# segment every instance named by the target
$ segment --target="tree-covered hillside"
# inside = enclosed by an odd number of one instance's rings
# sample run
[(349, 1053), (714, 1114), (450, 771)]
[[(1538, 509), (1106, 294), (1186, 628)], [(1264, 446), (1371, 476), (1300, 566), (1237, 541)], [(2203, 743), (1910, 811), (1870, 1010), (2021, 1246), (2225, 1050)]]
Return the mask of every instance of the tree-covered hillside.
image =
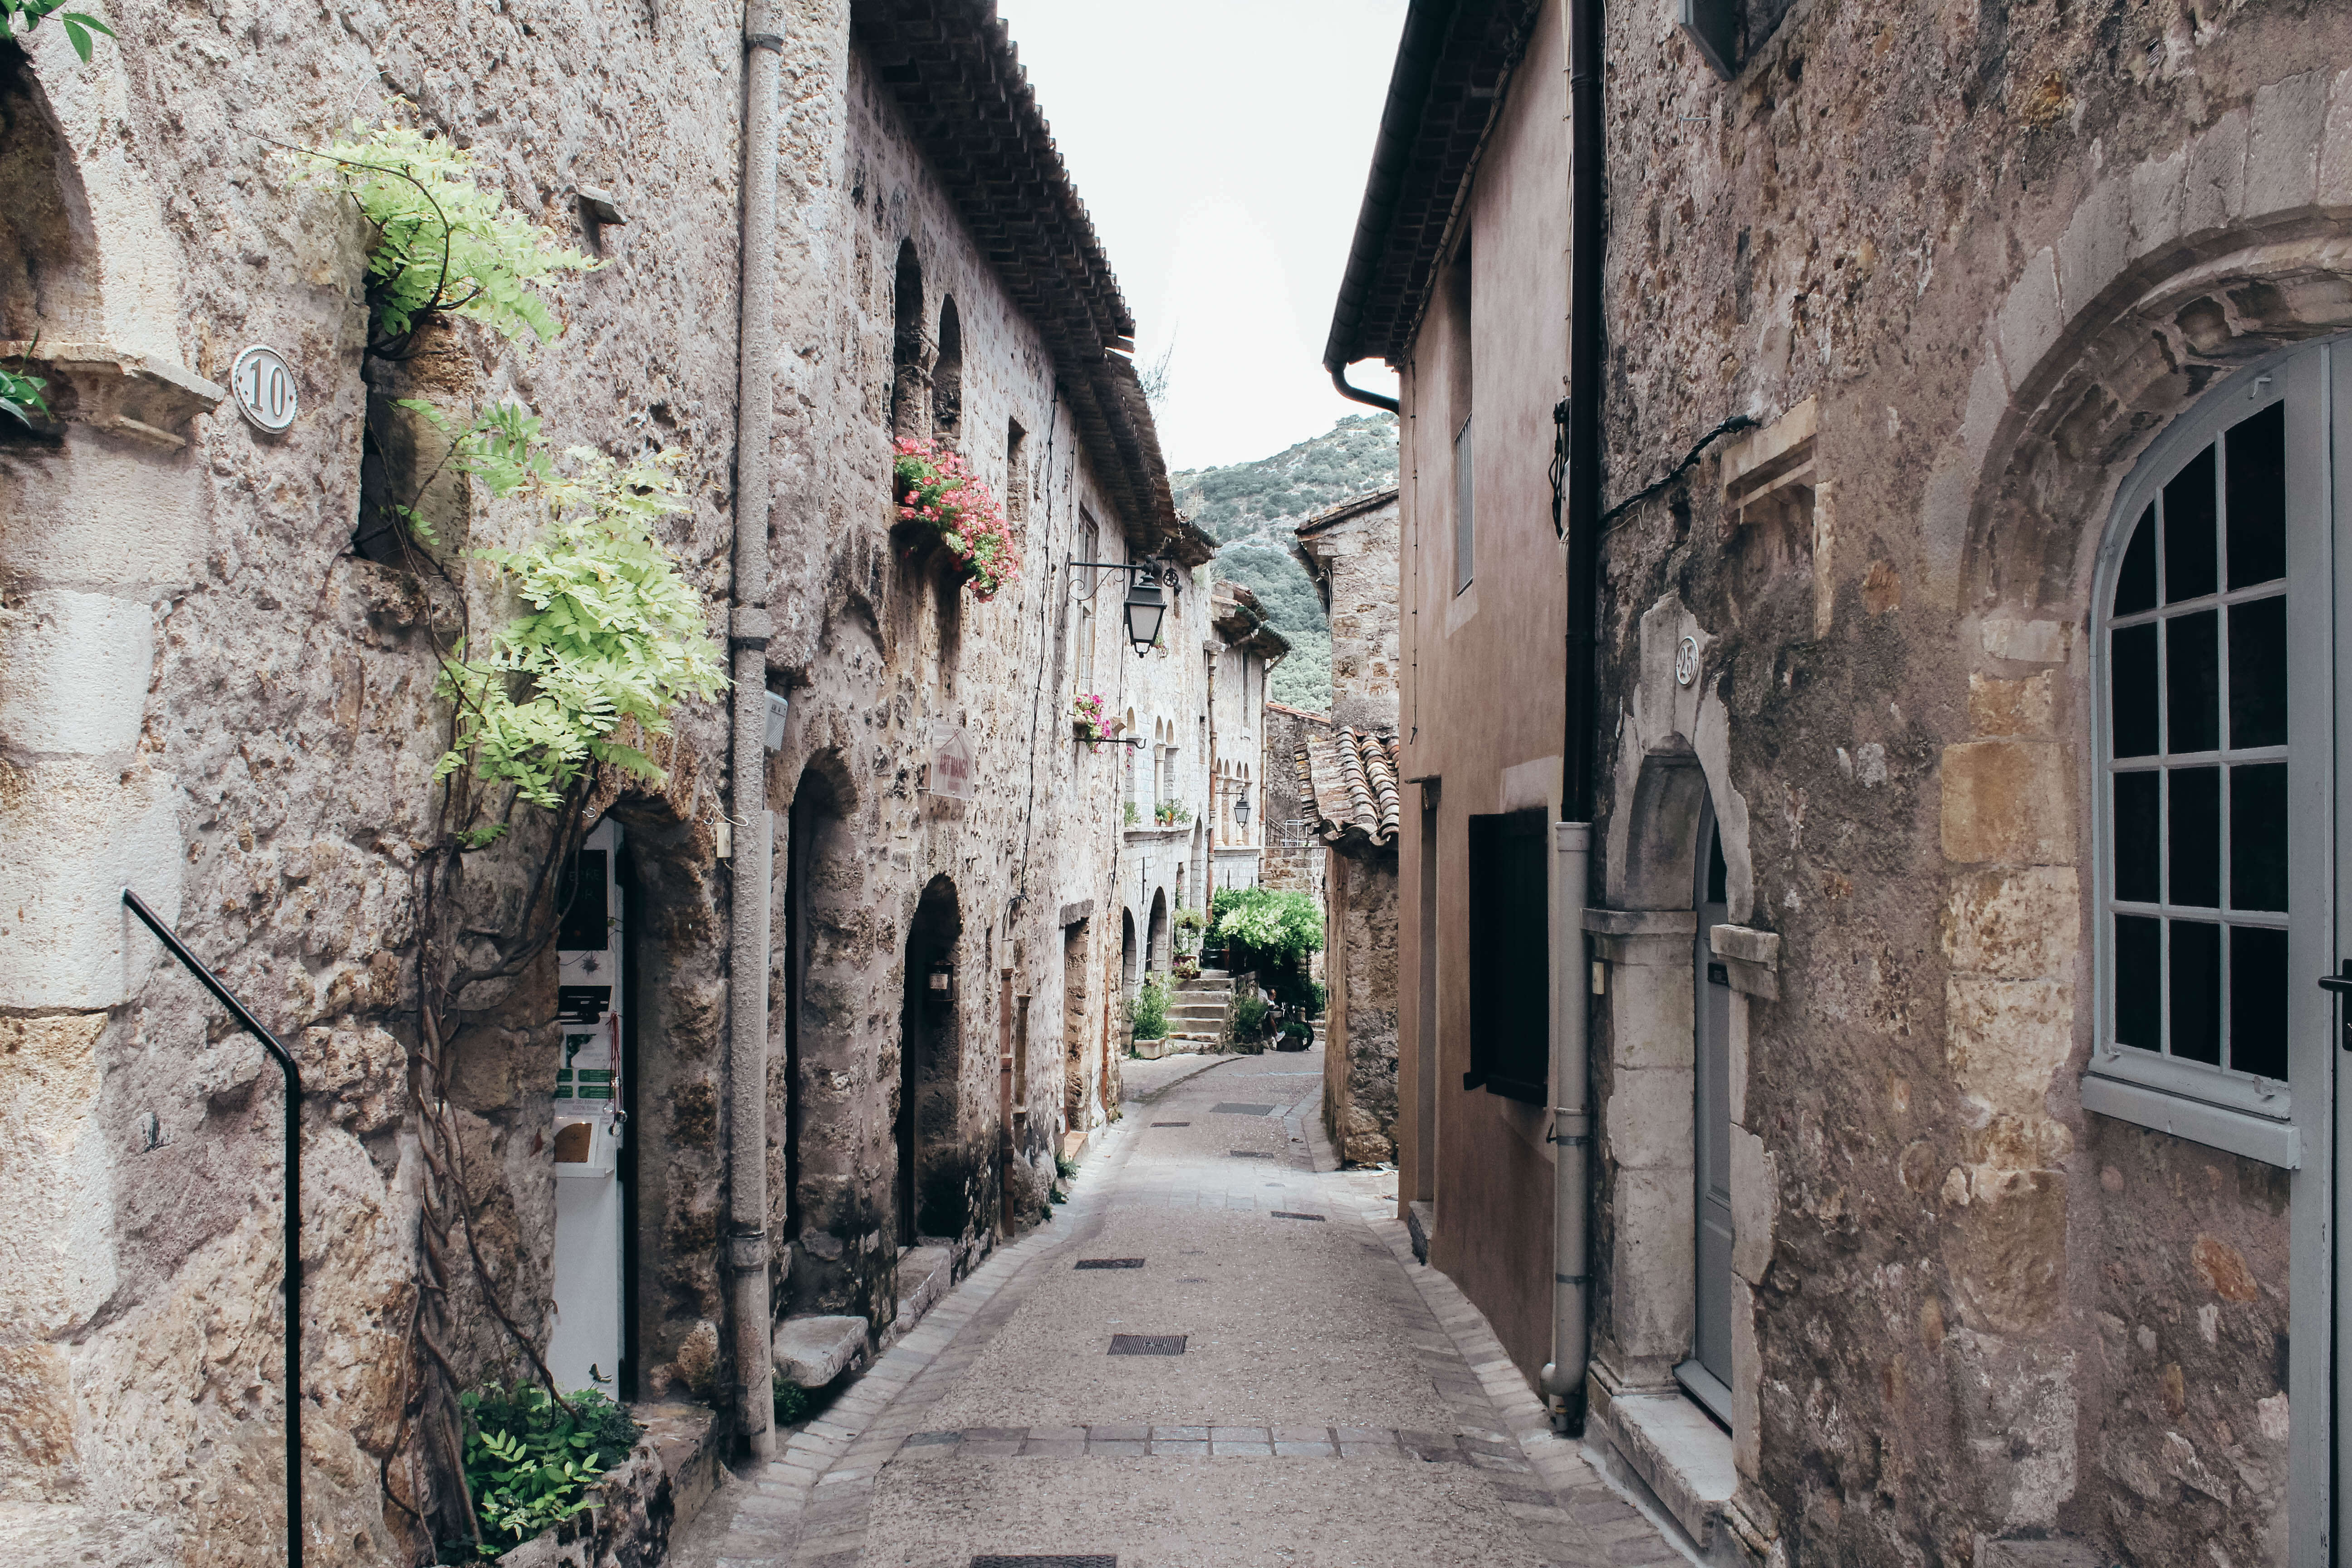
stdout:
[(1329, 639), (1327, 618), (1311, 579), (1291, 552), (1292, 531), (1315, 514), (1348, 499), (1397, 483), (1396, 419), (1384, 413), (1341, 418), (1330, 431), (1266, 458), (1223, 467), (1182, 471), (1171, 476), (1177, 505), (1222, 544), (1214, 570), (1219, 576), (1250, 588), (1294, 650), (1275, 670), (1271, 696), (1293, 706), (1326, 711), (1331, 702)]

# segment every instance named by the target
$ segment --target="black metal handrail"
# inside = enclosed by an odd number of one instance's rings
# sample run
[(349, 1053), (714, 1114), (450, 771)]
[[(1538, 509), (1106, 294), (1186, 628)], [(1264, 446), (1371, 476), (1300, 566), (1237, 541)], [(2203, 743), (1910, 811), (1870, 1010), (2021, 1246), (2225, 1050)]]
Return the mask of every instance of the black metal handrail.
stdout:
[(131, 889), (124, 889), (121, 900), (191, 973), (231, 1013), (241, 1026), (261, 1042), (281, 1068), (285, 1085), (284, 1266), (286, 1441), (286, 1533), (289, 1568), (299, 1568), (302, 1562), (299, 1390), (301, 1265), (299, 1252), (299, 1114), (301, 1089), (298, 1064), (278, 1041)]

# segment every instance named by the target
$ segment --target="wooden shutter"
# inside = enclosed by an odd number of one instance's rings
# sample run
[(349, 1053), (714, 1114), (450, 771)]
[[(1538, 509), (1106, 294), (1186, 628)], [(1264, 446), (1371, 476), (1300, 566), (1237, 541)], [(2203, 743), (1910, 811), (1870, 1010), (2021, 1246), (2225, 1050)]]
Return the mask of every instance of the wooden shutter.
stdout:
[(1469, 977), (1471, 991), (1471, 1066), (1464, 1085), (1530, 1103), (1548, 1103), (1549, 960), (1546, 815), (1540, 809), (1468, 818)]

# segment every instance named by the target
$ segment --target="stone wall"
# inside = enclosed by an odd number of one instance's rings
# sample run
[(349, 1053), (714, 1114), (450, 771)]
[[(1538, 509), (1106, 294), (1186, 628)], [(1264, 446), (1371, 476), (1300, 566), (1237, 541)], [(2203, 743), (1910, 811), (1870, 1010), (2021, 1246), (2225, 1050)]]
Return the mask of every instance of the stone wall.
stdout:
[(1396, 1152), (1398, 1043), (1397, 1011), (1398, 924), (1396, 858), (1392, 848), (1357, 855), (1327, 848), (1328, 905), (1323, 969), (1328, 984), (1324, 1113), (1325, 1127), (1346, 1163), (1374, 1165), (1391, 1161)]
[[(733, 530), (742, 13), (688, 2), (617, 11), (359, 5), (324, 27), (131, 1), (107, 13), (121, 37), (83, 67), (53, 25), (0, 53), (0, 340), (43, 339), (64, 418), (53, 430), (0, 429), (0, 865), (24, 901), (0, 940), (0, 1502), (73, 1560), (246, 1564), (280, 1550), (277, 1072), (118, 905), (134, 886), (293, 1050), (304, 1073), (306, 1491), (313, 1563), (410, 1561), (450, 1512), (412, 1419), (421, 1100), (441, 1104), (475, 1220), (457, 1247), (449, 1356), (463, 1381), (509, 1373), (523, 1361), (467, 1261), (475, 1251), (515, 1335), (545, 1342), (554, 1185), (547, 1150), (554, 973), (547, 954), (465, 999), (442, 1082), (417, 1080), (417, 868), (439, 831), (431, 768), (448, 734), (435, 647), (457, 607), (502, 615), (467, 566), (416, 571), (355, 549), (370, 397), (427, 395), (457, 416), (499, 396), (527, 402), (554, 442), (623, 455), (675, 445), (691, 508), (659, 531), (720, 626)], [(768, 1104), (728, 1103), (726, 900), (762, 828), (729, 790), (724, 707), (689, 701), (655, 752), (667, 782), (605, 789), (591, 805), (622, 822), (638, 950), (637, 1391), (712, 1396), (767, 1371), (730, 1365), (719, 1255), (730, 1129), (767, 1130), (778, 1308), (894, 1315), (907, 933), (921, 906), (953, 972), (942, 1054), (920, 1070), (925, 1183), (969, 1253), (999, 1226), (998, 1047), (1007, 970), (1038, 1055), (1053, 1058), (1074, 1005), (1108, 1045), (1110, 973), (1062, 974), (1057, 911), (1087, 900), (1114, 921), (1118, 791), (1106, 757), (1068, 744), (1049, 667), (1082, 509), (1120, 550), (1128, 523), (1090, 460), (1046, 340), (991, 267), (833, 0), (784, 6), (770, 682), (793, 706), (765, 789), (778, 823)], [(462, 143), (512, 206), (604, 263), (551, 286), (563, 337), (510, 343), (467, 322), (429, 331), (399, 367), (364, 357), (366, 226), (262, 139), (320, 147), (351, 121), (400, 113)], [(951, 435), (1019, 521), (1029, 574), (982, 605), (890, 533), (890, 422), (929, 426), (940, 326), (952, 297), (962, 347)], [(509, 842), (468, 857), (445, 907), (469, 958), (495, 964), (544, 831), (526, 811)], [(281, 350), (300, 381), (301, 416), (283, 437), (260, 436), (219, 403), (233, 357), (256, 341)], [(432, 499), (450, 548), (520, 542), (536, 520), (457, 484)], [(969, 735), (981, 786), (969, 803), (930, 794), (927, 768), (946, 726)], [(1059, 1075), (1031, 1071), (1021, 1159), (1049, 1163)], [(608, 189), (628, 223), (589, 224), (575, 193)], [(899, 363), (901, 302), (919, 325), (912, 364)]]
[(1307, 732), (1328, 732), (1329, 718), (1270, 701), (1265, 705), (1263, 786), (1258, 803), (1265, 847), (1259, 868), (1260, 885), (1322, 895), (1323, 847), (1307, 825), (1309, 808), (1300, 796), (1294, 757)]
[(1350, 500), (1311, 519), (1297, 529), (1298, 552), (1309, 561), (1329, 619), (1332, 667), (1332, 721), (1379, 733), (1392, 732), (1396, 726), (1401, 679), (1399, 572), (1402, 542), (1399, 490), (1391, 489)]
[[(1642, 869), (1674, 836), (1660, 765), (1687, 761), (1724, 820), (1733, 923), (1777, 937), (1777, 989), (1738, 997), (1734, 1070), (1736, 1434), (1745, 1525), (1796, 1560), (1905, 1561), (1985, 1533), (2079, 1533), (2139, 1564), (2287, 1561), (2288, 1174), (2257, 1162), (2084, 1111), (2076, 1087), (2092, 1049), (2090, 601), (2091, 567), (2116, 487), (2151, 437), (2202, 388), (2270, 348), (2351, 325), (2337, 267), (2313, 247), (2343, 244), (2346, 209), (2331, 188), (2344, 21), (2232, 4), (2189, 18), (2111, 5), (2042, 15), (1996, 5), (1961, 16), (1895, 4), (1791, 11), (1723, 84), (1656, 8), (1612, 4), (1610, 159), (1641, 179), (1614, 184), (1609, 262), (1609, 503), (1649, 483), (1720, 418), (1745, 412), (1762, 422), (1612, 531), (1602, 551), (1604, 679), (1618, 713), (1603, 806), (1609, 902), (1643, 909)], [(1685, 1220), (1649, 1216), (1622, 1091), (1643, 1042), (1622, 988), (1595, 1042), (1611, 1138), (1599, 1226), (1605, 1268), (1663, 1268), (1652, 1241)], [(1602, 1293), (1596, 1331), (1603, 1363), (1624, 1372), (1666, 1343), (1622, 1304), (1673, 1300), (1672, 1280), (1648, 1272)], [(1672, 650), (1687, 635), (1701, 651), (1693, 690), (1675, 689)]]

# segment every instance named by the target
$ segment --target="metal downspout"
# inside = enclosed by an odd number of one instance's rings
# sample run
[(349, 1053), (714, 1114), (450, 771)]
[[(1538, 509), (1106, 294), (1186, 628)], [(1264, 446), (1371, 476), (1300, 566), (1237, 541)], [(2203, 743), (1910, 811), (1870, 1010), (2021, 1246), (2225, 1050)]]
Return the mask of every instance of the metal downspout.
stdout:
[(768, 973), (773, 815), (766, 808), (766, 650), (772, 625), (767, 610), (771, 501), (769, 457), (773, 418), (775, 248), (781, 37), (768, 0), (745, 0), (746, 69), (733, 599), (730, 610), (731, 690), (731, 813), (743, 836), (734, 858), (730, 897), (729, 1131), (730, 1225), (723, 1261), (730, 1276), (736, 1421), (747, 1452), (763, 1458), (772, 1450), (772, 1361), (769, 1237), (766, 1229)]
[(1583, 926), (1589, 878), (1597, 735), (1594, 705), (1596, 578), (1601, 445), (1603, 206), (1601, 67), (1603, 44), (1601, 0), (1567, 0), (1570, 36), (1570, 209), (1569, 414), (1567, 485), (1568, 545), (1562, 818), (1555, 828), (1556, 890), (1553, 1092), (1555, 1142), (1553, 1358), (1539, 1381), (1555, 1425), (1562, 1431), (1580, 1430), (1584, 1417), (1590, 1317), (1588, 1211), (1591, 1118), (1589, 1092), (1588, 994)]

